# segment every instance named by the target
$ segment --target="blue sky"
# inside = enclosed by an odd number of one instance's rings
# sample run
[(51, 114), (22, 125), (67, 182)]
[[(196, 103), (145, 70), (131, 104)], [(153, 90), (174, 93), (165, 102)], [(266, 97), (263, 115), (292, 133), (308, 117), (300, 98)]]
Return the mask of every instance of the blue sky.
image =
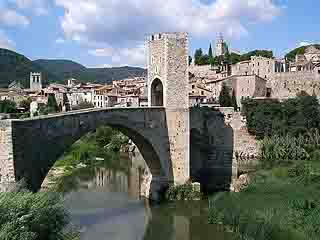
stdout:
[(320, 20), (318, 16), (320, 7), (320, 2), (315, 0), (190, 0), (57, 0), (0, 0), (0, 47), (9, 48), (25, 55), (33, 60), (41, 58), (52, 59), (70, 59), (89, 67), (116, 66), (126, 65), (137, 66), (144, 66), (145, 62), (144, 39), (148, 33), (162, 31), (187, 31), (190, 35), (190, 53), (193, 54), (195, 48), (203, 48), (206, 52), (210, 41), (215, 41), (218, 32), (222, 32), (231, 49), (243, 52), (256, 49), (266, 49), (273, 50), (275, 55), (279, 57), (301, 44), (320, 42)]

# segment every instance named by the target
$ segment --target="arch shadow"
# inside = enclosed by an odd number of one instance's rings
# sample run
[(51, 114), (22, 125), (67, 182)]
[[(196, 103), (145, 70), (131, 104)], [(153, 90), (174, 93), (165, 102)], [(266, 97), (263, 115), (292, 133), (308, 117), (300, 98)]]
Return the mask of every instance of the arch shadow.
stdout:
[(194, 181), (200, 182), (202, 192), (206, 193), (206, 194), (218, 191), (230, 190), (230, 187), (235, 174), (235, 169), (233, 169), (234, 141), (234, 132), (232, 127), (226, 123), (224, 114), (217, 110), (215, 110), (205, 107), (198, 108), (193, 106), (190, 110), (190, 172), (191, 179)]

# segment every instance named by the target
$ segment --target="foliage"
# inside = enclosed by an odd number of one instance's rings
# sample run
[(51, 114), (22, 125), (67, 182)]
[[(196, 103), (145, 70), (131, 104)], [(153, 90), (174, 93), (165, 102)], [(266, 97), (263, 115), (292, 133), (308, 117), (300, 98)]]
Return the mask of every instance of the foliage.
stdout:
[[(225, 228), (235, 233), (237, 239), (271, 239), (275, 240), (280, 239), (318, 239), (318, 235), (320, 230), (320, 201), (319, 203), (320, 190), (318, 187), (319, 181), (309, 181), (307, 184), (303, 181), (298, 181), (299, 176), (295, 176), (287, 177), (291, 167), (281, 168), (288, 172), (280, 177), (273, 175), (273, 170), (268, 171), (262, 170), (257, 173), (253, 182), (243, 192), (237, 193), (220, 193), (210, 199), (209, 222), (213, 224), (223, 224)], [(312, 165), (311, 169), (320, 169), (318, 165)], [(303, 171), (308, 175), (310, 171)], [(299, 171), (299, 175), (304, 174)]]
[(3, 100), (1, 101), (0, 99), (0, 113), (13, 113), (17, 112), (16, 105), (16, 103), (10, 100)]
[(23, 108), (27, 111), (30, 111), (30, 105), (32, 101), (32, 99), (30, 98), (29, 98), (22, 100), (19, 104), (19, 106)]
[(232, 94), (232, 106), (233, 106), (235, 111), (238, 111), (238, 107), (237, 102), (235, 91), (233, 89)]
[(219, 97), (219, 102), (220, 106), (225, 107), (231, 107), (233, 105), (231, 96), (230, 95), (230, 91), (229, 87), (225, 84), (223, 84), (222, 87)]
[(209, 55), (205, 54), (203, 55), (202, 49), (200, 48), (195, 51), (194, 60), (196, 65), (208, 65), (209, 63), (209, 59), (210, 61)]
[(189, 55), (188, 62), (190, 66), (192, 62), (192, 57), (190, 56)]
[(117, 130), (109, 127), (99, 127), (95, 133), (90, 133), (86, 135), (79, 140), (56, 162), (55, 166), (72, 166), (74, 167), (81, 163), (84, 164), (91, 164), (93, 159), (97, 157), (100, 157), (105, 159), (110, 157), (110, 154), (114, 153), (118, 153), (122, 147), (128, 144), (128, 138), (121, 133)]
[(75, 235), (70, 233), (65, 235), (64, 229), (68, 224), (70, 219), (68, 213), (63, 205), (63, 200), (61, 195), (56, 193), (47, 193), (41, 192), (37, 193), (23, 192), (13, 192), (11, 193), (0, 193), (0, 239), (13, 240), (46, 240), (48, 239), (53, 240), (74, 239)]
[[(290, 61), (295, 61), (295, 58), (297, 54), (304, 54), (307, 47), (311, 46), (309, 45), (310, 46), (305, 46), (299, 47), (291, 51), (287, 54), (285, 55), (285, 59), (286, 58)], [(318, 49), (320, 49), (320, 44), (314, 44), (313, 46), (317, 48)]]
[(210, 44), (208, 52), (209, 59), (212, 59), (213, 57), (213, 55), (211, 43)]
[(276, 100), (268, 100), (264, 102), (260, 102), (252, 99), (245, 99), (242, 101), (243, 107), (243, 114), (246, 115), (248, 131), (259, 139), (262, 139), (266, 136), (270, 136), (275, 134), (283, 136), (288, 134), (293, 136), (297, 136), (307, 134), (308, 130), (313, 128), (318, 129), (320, 128), (320, 113), (318, 99), (314, 96), (304, 96), (300, 95), (295, 98), (280, 102)]
[(251, 56), (260, 56), (268, 58), (273, 58), (273, 53), (272, 51), (264, 50), (253, 50), (255, 51), (251, 51), (245, 54), (241, 55), (240, 60), (240, 61), (244, 61), (252, 59), (251, 58)]
[(308, 160), (309, 156), (308, 152), (303, 148), (305, 141), (302, 136), (299, 137), (283, 136), (274, 135), (270, 137), (267, 137), (260, 142), (261, 146), (261, 162), (264, 167), (271, 167), (291, 164), (297, 161), (304, 160)]
[(170, 201), (181, 200), (199, 200), (201, 197), (201, 193), (194, 190), (193, 186), (192, 186), (191, 182), (185, 183), (187, 184), (177, 186), (171, 185), (166, 192), (165, 197), (166, 199)]

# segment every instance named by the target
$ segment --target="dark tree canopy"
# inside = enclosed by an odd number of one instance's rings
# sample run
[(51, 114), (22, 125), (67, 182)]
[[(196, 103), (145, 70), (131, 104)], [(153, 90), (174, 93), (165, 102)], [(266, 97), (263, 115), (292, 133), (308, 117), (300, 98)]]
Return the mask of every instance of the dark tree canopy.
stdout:
[(225, 107), (232, 107), (232, 99), (230, 95), (230, 88), (225, 84), (223, 84), (222, 87), (219, 97), (219, 102), (220, 106)]
[(16, 107), (16, 103), (10, 100), (4, 100), (0, 101), (0, 113), (16, 113), (17, 111)]
[(249, 132), (261, 139), (265, 136), (270, 136), (275, 134), (280, 135), (288, 135), (296, 136), (305, 134), (312, 128), (320, 129), (320, 106), (316, 97), (307, 95), (302, 93), (295, 98), (289, 99), (283, 102), (280, 102), (276, 100), (269, 100), (262, 102), (256, 100), (248, 99), (244, 100), (242, 104), (243, 108), (242, 107), (243, 112), (247, 119), (247, 124)]
[(210, 44), (208, 54), (209, 58), (212, 59), (213, 57), (213, 55), (211, 43)]

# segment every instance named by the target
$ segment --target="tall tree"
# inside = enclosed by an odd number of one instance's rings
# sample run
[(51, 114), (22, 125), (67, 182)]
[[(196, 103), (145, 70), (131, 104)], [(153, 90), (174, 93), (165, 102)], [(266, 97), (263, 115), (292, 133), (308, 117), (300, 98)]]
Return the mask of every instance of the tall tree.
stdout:
[(50, 94), (48, 97), (48, 102), (47, 104), (48, 112), (57, 112), (59, 109), (56, 99), (54, 94)]
[(238, 109), (237, 101), (234, 89), (232, 92), (232, 104), (234, 108), (235, 111), (239, 110)]
[(223, 83), (221, 91), (219, 97), (219, 103), (221, 107), (232, 107), (232, 99), (230, 95), (230, 90), (228, 86), (224, 83)]
[(212, 59), (213, 58), (212, 47), (210, 42), (209, 50), (208, 53), (209, 59)]
[(203, 53), (201, 48), (197, 49), (196, 49), (194, 57), (194, 61), (196, 65), (200, 65), (198, 64), (202, 61), (201, 60)]
[(192, 61), (192, 57), (190, 55), (188, 61), (189, 61), (189, 65), (191, 65)]

